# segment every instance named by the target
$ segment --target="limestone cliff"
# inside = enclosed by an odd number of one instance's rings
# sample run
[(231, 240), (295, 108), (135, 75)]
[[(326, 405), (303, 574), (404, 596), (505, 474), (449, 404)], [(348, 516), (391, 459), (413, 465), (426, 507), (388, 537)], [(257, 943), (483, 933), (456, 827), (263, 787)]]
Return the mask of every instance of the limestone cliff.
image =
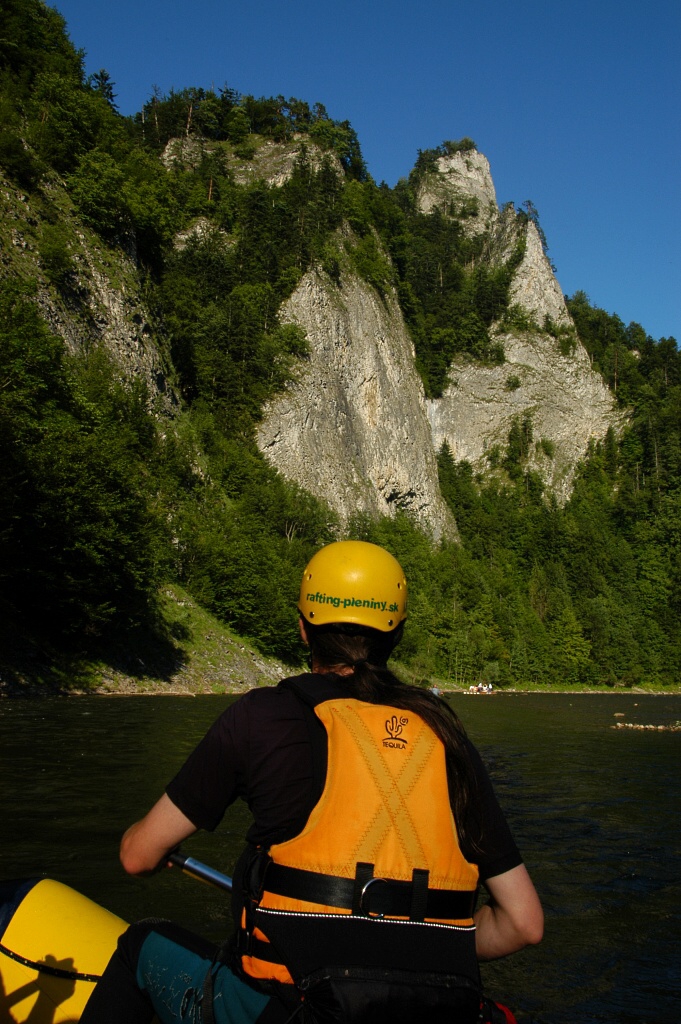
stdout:
[(489, 470), (492, 452), (503, 450), (514, 418), (532, 417), (534, 448), (529, 461), (561, 503), (569, 497), (577, 462), (583, 457), (592, 438), (602, 438), (610, 425), (616, 423), (611, 397), (598, 374), (592, 372), (587, 354), (580, 346), (570, 355), (563, 355), (556, 342), (530, 333), (520, 334), (508, 333), (499, 336), (505, 347), (506, 361), (502, 366), (488, 367), (473, 363), (455, 363), (450, 373), (450, 382), (442, 398), (427, 403), (433, 443), (437, 450), (446, 441), (456, 460), (468, 460), (480, 471)]
[(226, 147), (195, 136), (182, 137), (169, 140), (160, 158), (166, 168), (196, 168), (206, 154), (219, 150), (222, 159), (237, 183), (247, 185), (261, 180), (272, 186), (281, 186), (291, 177), (295, 164), (304, 154), (312, 170), (317, 171), (326, 159), (340, 176), (344, 176), (339, 159), (333, 154), (323, 150), (307, 136), (295, 134), (288, 142), (276, 142), (272, 140), (257, 138), (248, 157), (239, 156), (231, 147)]
[[(281, 311), (281, 319), (297, 322), (305, 330), (310, 348), (294, 382), (266, 408), (258, 432), (258, 444), (269, 461), (286, 476), (331, 504), (344, 523), (356, 512), (383, 515), (405, 508), (435, 537), (456, 535), (456, 525), (439, 492), (435, 454), (446, 440), (456, 459), (468, 459), (478, 471), (489, 472), (505, 444), (514, 418), (531, 417), (535, 442), (530, 461), (561, 501), (569, 495), (575, 467), (592, 438), (600, 438), (617, 419), (610, 394), (578, 340), (536, 225), (509, 206), (499, 211), (488, 162), (482, 154), (471, 150), (439, 158), (419, 180), (417, 195), (422, 213), (439, 210), (457, 219), (491, 265), (514, 264), (509, 300), (517, 315), (492, 326), (492, 337), (504, 346), (505, 363), (494, 366), (460, 360), (452, 365), (442, 398), (426, 402), (412, 344), (394, 289), (387, 287), (382, 297), (343, 259), (333, 280), (319, 265), (308, 270)], [(1, 274), (38, 280), (38, 302), (48, 323), (72, 350), (102, 342), (128, 376), (142, 376), (157, 406), (168, 414), (178, 405), (160, 331), (156, 331), (143, 301), (133, 253), (110, 249), (80, 223), (66, 191), (56, 180), (46, 184), (53, 210), (69, 223), (69, 257), (72, 269), (68, 289), (53, 287), (39, 251), (45, 229), (27, 197), (5, 180), (0, 180), (5, 209)], [(291, 174), (301, 148), (297, 139), (285, 144), (262, 142), (248, 160), (229, 155), (231, 171), (238, 181), (265, 180), (277, 187)], [(169, 144), (163, 158), (167, 165), (199, 161), (205, 143), (192, 139)], [(191, 234), (201, 235), (212, 228), (201, 217), (175, 240), (180, 248)], [(325, 155), (314, 146), (306, 146), (311, 165), (317, 167)], [(353, 241), (346, 227), (338, 240), (339, 252)]]
[(437, 208), (447, 215), (459, 216), (468, 234), (479, 234), (490, 229), (498, 218), (496, 193), (487, 157), (473, 149), (438, 158), (434, 169), (425, 173), (418, 185), (417, 198), (420, 210), (424, 213), (430, 213)]
[(436, 460), (426, 411), (422, 384), (415, 368), (413, 348), (394, 293), (383, 299), (355, 275), (343, 274), (339, 287), (317, 269), (307, 273), (282, 311), (282, 317), (305, 328), (310, 346), (309, 359), (301, 366), (299, 379), (270, 405), (259, 428), (258, 443), (265, 455), (284, 475), (328, 501), (345, 522), (355, 511), (388, 516), (400, 507), (411, 512), (420, 524), (436, 537), (455, 535), (455, 524), (439, 492)]
[(509, 299), (531, 314), (540, 327), (547, 315), (554, 323), (568, 326), (572, 323), (566, 308), (562, 292), (543, 249), (537, 226), (524, 216), (517, 217), (511, 203), (500, 211), (497, 205), (496, 193), (487, 158), (473, 149), (438, 158), (434, 169), (426, 172), (418, 184), (417, 199), (420, 212), (431, 213), (437, 208), (447, 216), (457, 216), (468, 234), (489, 236), (483, 253), (489, 262), (497, 264), (508, 262), (519, 240), (523, 242), (524, 251), (522, 261), (515, 272)]
[(484, 257), (492, 264), (507, 263), (522, 242), (522, 256), (511, 283), (510, 302), (519, 310), (522, 329), (493, 324), (493, 339), (504, 344), (505, 364), (493, 366), (463, 360), (452, 365), (443, 398), (426, 402), (414, 364), (414, 353), (396, 297), (391, 291), (382, 299), (353, 273), (346, 271), (338, 288), (319, 269), (308, 272), (282, 311), (283, 318), (298, 322), (307, 333), (311, 353), (298, 378), (266, 411), (257, 436), (262, 452), (283, 474), (328, 501), (345, 522), (355, 510), (389, 515), (398, 507), (409, 509), (434, 536), (451, 535), (455, 528), (438, 490), (435, 454), (446, 440), (457, 460), (468, 459), (479, 471), (488, 472), (496, 454), (504, 450), (514, 418), (531, 418), (534, 444), (529, 463), (562, 502), (569, 496), (575, 468), (592, 438), (601, 438), (615, 419), (612, 397), (578, 341), (560, 289), (534, 223), (509, 208), (499, 211), (488, 162), (483, 155), (473, 151), (442, 157), (420, 183), (418, 194), (421, 211), (427, 213), (439, 207), (445, 215), (458, 217), (469, 235), (485, 235)]
[[(525, 249), (521, 263), (515, 273), (510, 289), (510, 302), (519, 306), (528, 313), (538, 325), (545, 325), (547, 318), (555, 326), (574, 327), (566, 307), (563, 294), (549, 261), (544, 252), (537, 228), (531, 220), (524, 227), (524, 237)], [(583, 347), (580, 343), (575, 350), (583, 352)]]
[(592, 371), (588, 355), (577, 337), (559, 285), (543, 247), (536, 225), (509, 207), (500, 212), (496, 205), (494, 187), (486, 159), (474, 151), (439, 158), (436, 169), (425, 176), (418, 193), (421, 211), (460, 209), (474, 201), (482, 213), (463, 222), (468, 232), (487, 233), (486, 258), (495, 264), (506, 263), (521, 240), (524, 252), (511, 282), (510, 303), (520, 311), (519, 328), (500, 323), (492, 326), (493, 338), (504, 345), (505, 363), (497, 367), (458, 359), (450, 367), (449, 382), (441, 398), (427, 402), (435, 449), (447, 441), (456, 460), (466, 459), (482, 472), (490, 468), (489, 453), (504, 447), (514, 418), (531, 417), (535, 444), (530, 462), (561, 502), (568, 498), (576, 464), (585, 455), (590, 439), (603, 437), (609, 426), (618, 423), (612, 396), (599, 374)]

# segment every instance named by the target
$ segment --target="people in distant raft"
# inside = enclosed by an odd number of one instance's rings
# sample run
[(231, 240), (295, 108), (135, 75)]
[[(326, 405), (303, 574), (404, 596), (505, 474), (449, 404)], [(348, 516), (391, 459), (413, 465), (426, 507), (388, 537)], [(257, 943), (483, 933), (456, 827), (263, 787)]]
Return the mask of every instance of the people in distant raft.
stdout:
[[(512, 1019), (481, 997), (478, 961), (502, 957), (542, 939), (542, 909), (477, 752), (450, 706), (434, 693), (401, 683), (385, 664), (402, 635), (407, 613), (407, 583), (399, 563), (386, 550), (366, 542), (344, 541), (325, 546), (314, 556), (303, 574), (299, 603), (301, 639), (310, 649), (311, 672), (244, 694), (220, 716), (148, 814), (125, 832), (121, 847), (122, 866), (133, 875), (148, 874), (163, 866), (169, 853), (199, 829), (213, 830), (237, 797), (247, 801), (254, 819), (234, 875), (233, 906), (236, 934), (220, 949), (168, 922), (142, 921), (128, 928), (82, 1015), (84, 1024), (152, 1021), (233, 1024), (338, 1021), (372, 1024), (449, 1024)], [(487, 901), (475, 909), (479, 885), (487, 891)]]

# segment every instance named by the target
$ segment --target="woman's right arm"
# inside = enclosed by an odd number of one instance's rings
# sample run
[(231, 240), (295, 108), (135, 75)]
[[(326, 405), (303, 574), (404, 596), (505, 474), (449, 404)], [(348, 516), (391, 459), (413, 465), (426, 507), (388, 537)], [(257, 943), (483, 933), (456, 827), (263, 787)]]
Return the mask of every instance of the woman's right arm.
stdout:
[(125, 833), (121, 841), (120, 854), (121, 863), (127, 872), (134, 875), (149, 874), (164, 866), (164, 859), (183, 841), (198, 830), (195, 825), (176, 806), (165, 793), (143, 819), (132, 825)]
[(520, 864), (506, 872), (487, 879), (484, 884), (490, 895), (490, 901), (479, 908), (474, 915), (476, 930), (476, 952), (479, 960), (491, 960), (506, 956), (523, 948), (527, 945), (539, 943), (543, 937), (544, 915), (536, 890), (524, 865)]

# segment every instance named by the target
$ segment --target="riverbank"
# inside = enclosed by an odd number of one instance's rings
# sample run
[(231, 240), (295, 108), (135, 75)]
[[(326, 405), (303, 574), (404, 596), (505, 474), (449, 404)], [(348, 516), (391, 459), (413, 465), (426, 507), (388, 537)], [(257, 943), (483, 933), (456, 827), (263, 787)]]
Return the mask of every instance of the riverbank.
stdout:
[(216, 693), (240, 693), (260, 685), (269, 685), (304, 669), (262, 655), (248, 640), (241, 638), (203, 609), (180, 588), (166, 587), (162, 595), (164, 635), (158, 636), (148, 632), (126, 637), (118, 643), (112, 643), (98, 656), (56, 651), (45, 638), (27, 633), (7, 616), (0, 620), (0, 697), (33, 697), (67, 695), (151, 695), (192, 696)]
[[(203, 609), (180, 587), (166, 587), (162, 595), (164, 619), (169, 627), (163, 639), (145, 634), (111, 647), (99, 658), (58, 655), (44, 640), (25, 636), (7, 617), (0, 625), (0, 697), (39, 697), (49, 695), (156, 696), (194, 696), (210, 694), (240, 694), (255, 687), (275, 684), (281, 679), (305, 670), (304, 664), (290, 665), (263, 655), (247, 640), (232, 633), (228, 627)], [(455, 686), (451, 680), (431, 679), (426, 684), (435, 686), (444, 694), (461, 694), (476, 698), (493, 696), (500, 692), (520, 695), (543, 693), (641, 693), (681, 693), (681, 683), (663, 688), (644, 685), (629, 688), (621, 687), (550, 686), (533, 683), (520, 684), (488, 694), (469, 693), (468, 687)], [(393, 667), (405, 682), (425, 684), (425, 680), (397, 662)]]

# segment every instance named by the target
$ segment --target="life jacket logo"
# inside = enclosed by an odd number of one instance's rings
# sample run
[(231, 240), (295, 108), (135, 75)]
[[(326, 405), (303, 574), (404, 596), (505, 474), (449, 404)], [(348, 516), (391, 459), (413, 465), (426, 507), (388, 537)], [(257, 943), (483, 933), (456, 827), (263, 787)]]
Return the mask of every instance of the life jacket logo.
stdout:
[(395, 714), (392, 717), (386, 720), (385, 725), (387, 735), (383, 740), (383, 746), (400, 749), (404, 749), (408, 742), (406, 738), (402, 735), (403, 729), (408, 723), (408, 718), (404, 717), (398, 718)]

